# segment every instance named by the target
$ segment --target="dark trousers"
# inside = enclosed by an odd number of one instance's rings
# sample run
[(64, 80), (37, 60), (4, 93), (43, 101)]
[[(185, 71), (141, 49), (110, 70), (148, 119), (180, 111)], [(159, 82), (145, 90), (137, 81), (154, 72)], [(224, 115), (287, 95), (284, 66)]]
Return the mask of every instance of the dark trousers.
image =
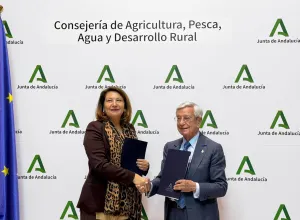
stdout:
[(186, 208), (182, 209), (178, 208), (176, 202), (171, 202), (169, 207), (167, 216), (167, 220), (188, 220), (187, 212)]

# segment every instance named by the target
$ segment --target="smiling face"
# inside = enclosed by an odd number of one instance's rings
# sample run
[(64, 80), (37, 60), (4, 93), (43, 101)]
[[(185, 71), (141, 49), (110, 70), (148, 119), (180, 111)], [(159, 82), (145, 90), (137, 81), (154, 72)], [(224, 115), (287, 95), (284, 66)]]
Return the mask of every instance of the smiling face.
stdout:
[(181, 109), (178, 109), (176, 112), (177, 124), (177, 128), (180, 134), (188, 141), (196, 135), (199, 130), (199, 126), (201, 122), (201, 117), (195, 117), (194, 112), (194, 107), (190, 106), (188, 106)]
[(120, 120), (122, 115), (124, 111), (124, 107), (125, 105), (123, 97), (117, 92), (113, 91), (108, 91), (105, 97), (104, 104), (104, 111), (109, 118), (113, 120)]

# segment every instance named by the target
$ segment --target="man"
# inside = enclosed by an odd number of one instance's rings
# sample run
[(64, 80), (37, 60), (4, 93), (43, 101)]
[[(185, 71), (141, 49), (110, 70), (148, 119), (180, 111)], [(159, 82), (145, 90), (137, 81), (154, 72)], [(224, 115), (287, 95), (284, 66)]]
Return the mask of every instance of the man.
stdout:
[(146, 185), (138, 187), (141, 193), (147, 193), (149, 197), (157, 193), (159, 187), (162, 172), (167, 155), (169, 149), (187, 150), (191, 152), (189, 160), (189, 168), (186, 174), (186, 178), (177, 181), (174, 186), (174, 190), (181, 190), (181, 196), (179, 200), (175, 201), (168, 198), (165, 199), (165, 211), (164, 220), (219, 220), (219, 214), (217, 198), (225, 196), (227, 189), (227, 183), (225, 173), (225, 169), (226, 165), (224, 153), (221, 145), (213, 141), (199, 132), (199, 126), (202, 119), (203, 112), (196, 103), (188, 102), (180, 104), (176, 111), (177, 128), (179, 132), (183, 137), (174, 141), (168, 142), (164, 148), (163, 159), (161, 165), (161, 171), (157, 177)]

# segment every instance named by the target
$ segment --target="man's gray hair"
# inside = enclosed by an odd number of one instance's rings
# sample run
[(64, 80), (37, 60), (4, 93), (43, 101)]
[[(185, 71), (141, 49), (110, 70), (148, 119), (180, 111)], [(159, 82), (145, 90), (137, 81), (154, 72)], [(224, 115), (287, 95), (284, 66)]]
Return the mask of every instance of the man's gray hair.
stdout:
[(201, 117), (202, 119), (203, 114), (203, 110), (196, 104), (193, 102), (187, 101), (182, 103), (176, 108), (176, 112), (177, 111), (186, 107), (194, 107), (194, 116), (197, 117)]

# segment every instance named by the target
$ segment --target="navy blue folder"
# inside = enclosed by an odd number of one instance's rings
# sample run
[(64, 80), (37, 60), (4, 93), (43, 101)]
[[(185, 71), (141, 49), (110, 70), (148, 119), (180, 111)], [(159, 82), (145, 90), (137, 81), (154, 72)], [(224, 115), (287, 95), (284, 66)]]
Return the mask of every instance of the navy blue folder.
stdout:
[(181, 179), (185, 179), (186, 172), (188, 167), (188, 162), (191, 152), (187, 151), (183, 151), (174, 149), (169, 149), (167, 153), (167, 156), (164, 165), (160, 182), (159, 188), (157, 194), (158, 194), (171, 198), (175, 199), (179, 199), (181, 191), (174, 191), (173, 188), (175, 184), (176, 181)]
[(121, 163), (121, 167), (122, 167), (138, 174), (142, 176), (143, 175), (143, 171), (139, 169), (136, 163), (137, 159), (145, 159), (146, 150), (148, 142), (143, 141), (135, 139), (125, 138), (122, 148)]

